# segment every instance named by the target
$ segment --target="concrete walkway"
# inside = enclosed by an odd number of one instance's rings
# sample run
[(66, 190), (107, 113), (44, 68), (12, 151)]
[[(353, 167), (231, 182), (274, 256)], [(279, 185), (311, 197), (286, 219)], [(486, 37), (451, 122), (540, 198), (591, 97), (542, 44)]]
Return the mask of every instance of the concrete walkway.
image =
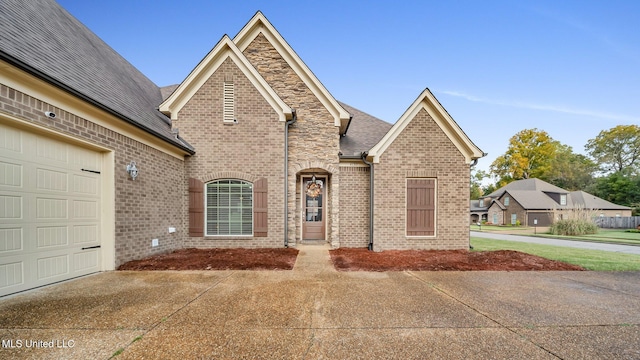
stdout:
[(640, 255), (640, 246), (624, 245), (595, 242), (580, 241), (556, 239), (536, 237), (532, 236), (503, 234), (492, 232), (487, 232), (471, 231), (470, 233), (472, 237), (490, 238), (490, 239), (514, 241), (547, 245), (561, 246), (586, 249), (607, 251), (631, 254)]
[(213, 271), (105, 272), (0, 300), (0, 359), (48, 358), (81, 359), (107, 359), (117, 354), (116, 359), (503, 359), (640, 359), (640, 273), (552, 272), (336, 272), (331, 265), (326, 246), (302, 246), (294, 271)]

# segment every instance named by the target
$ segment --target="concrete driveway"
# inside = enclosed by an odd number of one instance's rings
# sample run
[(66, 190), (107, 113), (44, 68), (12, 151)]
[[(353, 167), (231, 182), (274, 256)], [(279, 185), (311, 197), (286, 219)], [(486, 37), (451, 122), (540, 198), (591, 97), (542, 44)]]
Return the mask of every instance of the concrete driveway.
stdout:
[(106, 272), (0, 300), (0, 358), (38, 358), (107, 359), (119, 352), (117, 359), (237, 359), (512, 359), (516, 358), (537, 359), (640, 359), (640, 273), (556, 272), (362, 272), (344, 273), (333, 271), (326, 247), (302, 246), (294, 271)]

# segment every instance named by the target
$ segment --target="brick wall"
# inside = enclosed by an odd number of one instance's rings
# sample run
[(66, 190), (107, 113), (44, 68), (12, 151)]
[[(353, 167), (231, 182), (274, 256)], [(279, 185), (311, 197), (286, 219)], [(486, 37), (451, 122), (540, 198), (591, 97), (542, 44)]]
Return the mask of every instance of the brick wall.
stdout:
[[(186, 175), (181, 187), (184, 205), (188, 203), (188, 178), (193, 177), (205, 182), (219, 179), (234, 178), (252, 182), (266, 177), (268, 185), (268, 227), (267, 237), (224, 237), (216, 236), (194, 237), (185, 237), (184, 247), (284, 247), (284, 198), (283, 194), (284, 182), (284, 122), (279, 121), (279, 116), (232, 60), (229, 57), (203, 85), (181, 110), (173, 124), (196, 150), (196, 154), (184, 160)], [(233, 81), (235, 92), (235, 117), (239, 123), (231, 125), (223, 123), (223, 85), (224, 81)], [(183, 227), (188, 227), (188, 214), (185, 210), (182, 218)]]
[[(467, 249), (469, 244), (469, 166), (460, 152), (423, 108), (381, 156), (380, 163), (375, 164), (375, 199), (374, 250), (379, 251), (387, 249)], [(406, 181), (408, 177), (423, 177), (436, 178), (436, 236), (413, 238), (405, 236), (406, 210)]]
[(289, 134), (289, 172), (288, 177), (289, 187), (288, 202), (289, 206), (288, 221), (289, 232), (288, 237), (293, 246), (297, 235), (301, 234), (300, 207), (300, 202), (296, 200), (296, 195), (293, 190), (296, 189), (300, 171), (311, 168), (330, 174), (329, 179), (328, 200), (329, 210), (327, 221), (329, 239), (336, 247), (339, 242), (339, 214), (340, 178), (338, 172), (339, 156), (339, 129), (335, 126), (333, 117), (274, 47), (263, 34), (259, 34), (245, 50), (244, 54), (250, 62), (284, 102), (297, 111), (297, 122), (290, 127)]
[[(127, 261), (180, 248), (183, 233), (180, 221), (184, 212), (181, 193), (172, 190), (181, 188), (183, 181), (183, 161), (69, 112), (0, 84), (0, 112), (12, 115), (23, 120), (109, 149), (114, 152), (115, 164), (115, 259), (116, 267)], [(140, 174), (135, 181), (130, 180), (126, 171), (126, 165), (131, 161), (136, 161)], [(159, 239), (160, 246), (152, 248), (150, 241), (155, 238)], [(56, 117), (52, 119), (44, 115), (47, 110), (56, 113)], [(167, 229), (171, 226), (179, 228), (176, 233), (169, 234)], [(111, 205), (103, 203), (103, 207)]]
[(358, 166), (340, 166), (341, 180), (340, 225), (340, 247), (354, 247), (358, 248), (367, 247), (369, 242), (369, 219), (370, 173), (368, 167)]

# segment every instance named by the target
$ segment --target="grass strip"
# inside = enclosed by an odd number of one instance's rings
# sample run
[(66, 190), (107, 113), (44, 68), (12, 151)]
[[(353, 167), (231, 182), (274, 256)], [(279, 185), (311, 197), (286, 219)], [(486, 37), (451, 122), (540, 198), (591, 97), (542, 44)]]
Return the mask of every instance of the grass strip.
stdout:
[(581, 266), (589, 270), (596, 271), (636, 271), (640, 270), (640, 255), (627, 254), (597, 250), (581, 249), (549, 245), (545, 245), (526, 243), (471, 237), (471, 244), (475, 251), (514, 250), (539, 256), (550, 259), (564, 262)]

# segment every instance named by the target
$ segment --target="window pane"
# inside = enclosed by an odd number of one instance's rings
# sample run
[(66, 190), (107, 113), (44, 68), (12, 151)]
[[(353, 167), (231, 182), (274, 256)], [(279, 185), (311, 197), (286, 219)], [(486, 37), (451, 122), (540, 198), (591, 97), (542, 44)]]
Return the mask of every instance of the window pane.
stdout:
[(252, 184), (239, 180), (219, 180), (207, 184), (206, 189), (207, 193), (206, 196), (207, 202), (206, 207), (207, 231), (207, 235), (252, 235), (252, 230), (253, 212), (252, 205)]

